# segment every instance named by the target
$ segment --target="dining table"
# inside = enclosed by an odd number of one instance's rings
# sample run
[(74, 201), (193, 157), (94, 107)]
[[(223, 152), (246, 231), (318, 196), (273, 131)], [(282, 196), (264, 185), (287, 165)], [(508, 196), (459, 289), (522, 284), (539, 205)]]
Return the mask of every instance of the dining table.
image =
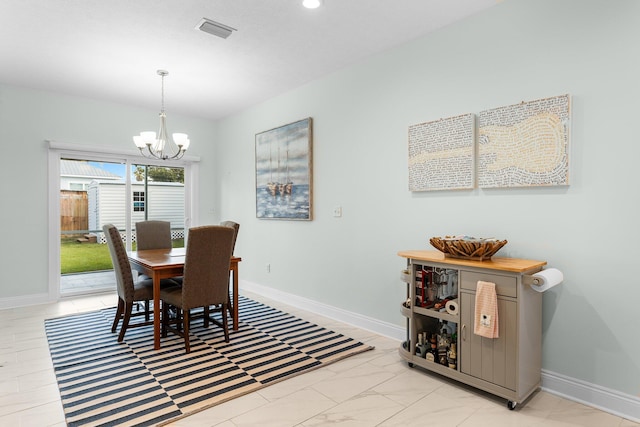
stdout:
[[(186, 253), (186, 248), (172, 248), (170, 249), (154, 249), (134, 251), (128, 252), (128, 256), (132, 269), (138, 272), (146, 275), (153, 279), (153, 319), (154, 341), (154, 349), (160, 349), (160, 284), (162, 279), (181, 276), (183, 275)], [(233, 329), (237, 330), (239, 325), (238, 312), (238, 263), (243, 259), (233, 255), (230, 259), (230, 271), (233, 277), (232, 283), (233, 289), (231, 306)]]

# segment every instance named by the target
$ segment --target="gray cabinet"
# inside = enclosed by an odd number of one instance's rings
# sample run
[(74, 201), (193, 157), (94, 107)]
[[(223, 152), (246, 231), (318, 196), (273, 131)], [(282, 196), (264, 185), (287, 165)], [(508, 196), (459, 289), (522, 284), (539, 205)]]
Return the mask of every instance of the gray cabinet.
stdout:
[(461, 372), (510, 390), (516, 391), (516, 378), (517, 342), (517, 303), (498, 297), (499, 324), (500, 338), (490, 339), (473, 334), (473, 314), (475, 310), (475, 293), (461, 292), (461, 306), (465, 308), (461, 314), (462, 328), (460, 350), (460, 368)]
[[(405, 251), (398, 254), (407, 259), (407, 267), (400, 277), (407, 287), (407, 300), (402, 304), (401, 313), (406, 318), (407, 330), (406, 339), (399, 350), (400, 355), (412, 366), (418, 366), (507, 399), (507, 406), (511, 409), (528, 398), (540, 385), (541, 369), (541, 312), (542, 296), (525, 283), (525, 277), (540, 271), (547, 262), (495, 257), (491, 260), (477, 261), (445, 257), (439, 251)], [(474, 318), (477, 281), (495, 282), (497, 295), (499, 326), (499, 338), (490, 339), (474, 334)], [(438, 358), (424, 357), (424, 340), (435, 336), (438, 343), (449, 332), (457, 354), (454, 364), (438, 363)], [(450, 297), (457, 305), (459, 310), (444, 310), (430, 302), (435, 292), (440, 297)], [(440, 291), (439, 286), (445, 286), (449, 292)], [(442, 355), (443, 349), (437, 348)]]

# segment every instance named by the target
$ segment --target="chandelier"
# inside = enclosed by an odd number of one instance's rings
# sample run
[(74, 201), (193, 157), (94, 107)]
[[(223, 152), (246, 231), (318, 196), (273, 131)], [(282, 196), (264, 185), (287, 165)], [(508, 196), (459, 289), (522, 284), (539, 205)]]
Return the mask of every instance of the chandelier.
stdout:
[(176, 159), (180, 159), (189, 147), (190, 141), (187, 134), (183, 133), (172, 133), (172, 140), (169, 139), (166, 127), (166, 115), (164, 107), (164, 77), (168, 75), (168, 71), (158, 69), (157, 74), (161, 76), (162, 84), (162, 101), (160, 115), (160, 128), (156, 139), (156, 132), (150, 131), (141, 132), (140, 135), (134, 136), (133, 140), (136, 146), (145, 157), (165, 160)]

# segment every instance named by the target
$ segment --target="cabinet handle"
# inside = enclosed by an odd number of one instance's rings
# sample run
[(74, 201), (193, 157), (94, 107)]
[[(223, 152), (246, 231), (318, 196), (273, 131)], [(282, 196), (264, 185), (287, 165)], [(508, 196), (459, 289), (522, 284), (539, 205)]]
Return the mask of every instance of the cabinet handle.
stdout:
[(462, 327), (462, 340), (465, 341), (466, 341), (466, 324), (463, 324)]

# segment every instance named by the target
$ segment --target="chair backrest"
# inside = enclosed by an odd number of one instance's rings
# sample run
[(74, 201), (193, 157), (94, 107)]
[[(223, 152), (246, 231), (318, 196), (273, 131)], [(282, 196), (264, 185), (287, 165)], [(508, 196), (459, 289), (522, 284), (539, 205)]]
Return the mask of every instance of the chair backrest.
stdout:
[(182, 289), (183, 309), (208, 306), (227, 302), (228, 294), (230, 259), (232, 255), (232, 247), (234, 232), (232, 228), (224, 226), (202, 226), (189, 229), (187, 243)]
[(233, 239), (232, 250), (232, 254), (233, 254), (240, 226), (238, 223), (231, 221), (224, 221), (219, 224), (222, 226), (232, 227), (235, 231)]
[(137, 250), (156, 249), (168, 249), (172, 248), (171, 231), (170, 222), (157, 220), (149, 220), (135, 223), (136, 231)]
[(104, 224), (103, 231), (107, 241), (116, 278), (117, 290), (118, 296), (126, 302), (133, 302), (134, 296), (134, 282), (131, 267), (121, 235), (117, 228), (111, 224)]

